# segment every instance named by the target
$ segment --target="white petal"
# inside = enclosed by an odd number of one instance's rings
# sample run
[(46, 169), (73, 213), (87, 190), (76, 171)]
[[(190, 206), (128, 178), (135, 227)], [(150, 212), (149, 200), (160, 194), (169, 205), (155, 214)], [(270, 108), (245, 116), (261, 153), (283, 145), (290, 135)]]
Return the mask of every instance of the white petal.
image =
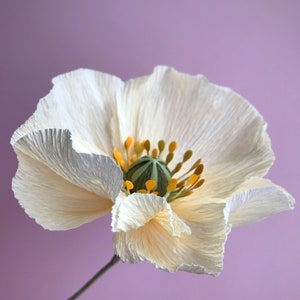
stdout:
[(186, 207), (177, 207), (175, 215), (189, 226), (192, 232), (188, 234), (183, 233), (179, 236), (174, 236), (171, 231), (167, 229), (159, 219), (153, 218), (143, 226), (126, 232), (119, 232), (115, 234), (113, 240), (116, 253), (120, 256), (123, 261), (134, 263), (140, 260), (148, 260), (157, 267), (171, 272), (181, 270), (196, 273), (205, 273), (215, 275), (219, 273), (222, 268), (224, 249), (224, 245), (229, 230), (224, 215), (224, 204), (215, 204), (198, 207), (196, 211), (191, 211), (187, 207), (186, 216), (190, 215), (197, 216), (197, 220), (191, 219), (183, 219), (180, 215), (180, 210)]
[(92, 153), (111, 155), (113, 147), (112, 143), (111, 132), (114, 128), (112, 120), (115, 113), (115, 100), (123, 87), (123, 83), (119, 78), (106, 74), (90, 70), (82, 69), (58, 76), (53, 79), (53, 88), (49, 94), (39, 102), (37, 109), (32, 117), (22, 126), (16, 131), (11, 140), (12, 144), (22, 137), (33, 131), (37, 131), (49, 128), (57, 128), (70, 130), (75, 141), (74, 146), (77, 151), (84, 152), (94, 152)]
[(93, 193), (87, 191), (69, 182), (58, 175), (39, 161), (34, 159), (27, 155), (20, 152), (18, 153), (19, 163), (19, 167), (12, 186), (16, 197), (21, 205), (29, 216), (35, 219), (38, 224), (42, 225), (45, 229), (54, 230), (65, 230), (70, 229), (91, 221), (109, 212), (113, 203), (108, 199), (103, 198)]
[(187, 150), (193, 150), (195, 159), (202, 158), (204, 165), (204, 177), (207, 183), (202, 190), (208, 196), (226, 196), (246, 179), (252, 176), (264, 176), (273, 162), (273, 153), (270, 146), (269, 138), (266, 132), (266, 124), (255, 108), (239, 95), (227, 88), (221, 87), (211, 83), (202, 75), (194, 76), (183, 74), (166, 67), (157, 67), (151, 75), (126, 82), (124, 92), (118, 102), (118, 112), (121, 136), (119, 140), (123, 140), (129, 135), (140, 140), (149, 139), (151, 143), (156, 143), (160, 139), (164, 139), (169, 142), (175, 139), (178, 143), (178, 151), (176, 149), (174, 162), (181, 160), (183, 153)]
[(154, 219), (158, 222), (165, 228), (170, 231), (172, 235), (177, 236), (184, 232), (186, 233), (190, 233), (189, 229), (172, 211), (170, 206), (167, 202), (165, 198), (157, 196), (153, 194), (146, 194), (134, 193), (125, 198), (124, 195), (119, 196), (113, 208), (112, 225), (112, 230), (115, 232), (123, 231), (125, 232), (142, 227), (143, 226)]
[[(114, 200), (119, 193), (122, 183), (122, 173), (117, 165), (108, 157), (101, 155), (76, 153), (72, 147), (70, 132), (67, 130), (50, 129), (42, 131), (30, 133), (17, 141), (14, 145), (15, 152), (26, 155), (43, 164), (63, 178), (72, 183), (104, 198), (108, 198)], [(21, 160), (26, 156), (19, 156)]]
[(284, 211), (293, 209), (295, 201), (291, 195), (286, 192), (283, 188), (274, 184), (270, 181), (265, 179), (253, 179), (242, 186), (232, 198), (228, 200), (226, 210), (226, 212), (229, 218), (229, 222), (234, 226), (239, 226), (244, 225), (258, 221), (267, 217), (270, 215)]
[(191, 236), (182, 236), (181, 241), (186, 247), (185, 253), (188, 258), (176, 269), (190, 272), (203, 273), (207, 273), (213, 275), (217, 275), (222, 269), (223, 265), (224, 249), (226, 240), (231, 228), (228, 224), (224, 209), (224, 203), (208, 203), (202, 202), (202, 199), (188, 197), (186, 198), (178, 199), (172, 203), (172, 209), (178, 216), (180, 218), (185, 221), (192, 231)]

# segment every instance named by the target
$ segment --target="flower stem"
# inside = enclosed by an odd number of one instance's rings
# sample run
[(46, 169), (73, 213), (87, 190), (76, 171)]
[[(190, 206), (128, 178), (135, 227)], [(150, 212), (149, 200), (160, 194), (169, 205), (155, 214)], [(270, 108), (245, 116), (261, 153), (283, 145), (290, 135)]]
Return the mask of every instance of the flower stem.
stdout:
[(73, 300), (78, 299), (78, 297), (84, 293), (91, 285), (107, 271), (121, 259), (116, 255), (114, 255), (110, 261), (101, 269), (87, 282), (74, 294), (69, 298), (66, 300)]

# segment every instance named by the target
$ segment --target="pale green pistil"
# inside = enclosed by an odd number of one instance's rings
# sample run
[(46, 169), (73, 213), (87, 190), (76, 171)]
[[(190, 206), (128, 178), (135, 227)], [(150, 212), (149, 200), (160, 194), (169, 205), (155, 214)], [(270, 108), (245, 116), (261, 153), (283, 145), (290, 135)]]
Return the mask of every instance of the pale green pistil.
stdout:
[(153, 180), (156, 182), (156, 186), (153, 190), (160, 196), (164, 196), (166, 193), (169, 180), (173, 177), (171, 172), (163, 160), (147, 155), (148, 156), (143, 156), (139, 158), (133, 163), (130, 166), (128, 170), (124, 175), (124, 180), (128, 180), (132, 182), (134, 187), (130, 192), (132, 193), (137, 192), (145, 188), (145, 183), (149, 180)]

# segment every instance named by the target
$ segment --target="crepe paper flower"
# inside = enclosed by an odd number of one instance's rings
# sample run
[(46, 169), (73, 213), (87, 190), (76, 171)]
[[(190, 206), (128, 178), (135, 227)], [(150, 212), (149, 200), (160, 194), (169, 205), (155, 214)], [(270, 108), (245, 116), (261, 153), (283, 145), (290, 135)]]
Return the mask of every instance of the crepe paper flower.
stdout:
[(39, 102), (37, 109), (31, 118), (14, 133), (11, 142), (19, 160), (19, 167), (13, 182), (15, 196), (28, 215), (45, 228), (51, 230), (64, 230), (71, 229), (110, 213), (112, 217), (113, 245), (115, 255), (125, 262), (135, 263), (144, 260), (151, 262), (158, 268), (172, 272), (181, 270), (194, 273), (216, 275), (221, 271), (223, 265), (224, 245), (231, 228), (260, 220), (272, 214), (293, 208), (294, 200), (284, 189), (263, 178), (273, 163), (274, 157), (263, 118), (247, 101), (230, 89), (212, 84), (202, 75), (192, 76), (178, 72), (170, 67), (155, 67), (151, 75), (123, 82), (119, 78), (92, 70), (80, 69), (54, 78), (52, 91)]

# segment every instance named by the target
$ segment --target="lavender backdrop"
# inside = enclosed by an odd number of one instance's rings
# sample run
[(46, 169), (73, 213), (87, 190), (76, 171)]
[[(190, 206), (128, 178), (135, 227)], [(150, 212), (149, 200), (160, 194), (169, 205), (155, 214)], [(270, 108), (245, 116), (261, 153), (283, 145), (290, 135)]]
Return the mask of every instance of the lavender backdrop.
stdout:
[[(24, 213), (13, 196), (9, 185), (17, 167), (16, 158), (8, 142), (14, 130), (32, 114), (39, 98), (47, 94), (51, 86), (51, 78), (57, 74), (81, 67), (93, 68), (120, 76), (123, 80), (149, 73), (156, 64), (170, 65), (184, 72), (205, 74), (211, 81), (231, 87), (252, 102), (264, 116), (269, 125), (268, 129), (277, 159), (268, 177), (286, 188), (296, 199), (300, 198), (299, 184), (300, 174), (299, 151), (300, 103), (300, 20), (299, 16), (300, 2), (288, 0), (217, 1), (213, 0), (185, 1), (157, 0), (153, 1), (77, 1), (1, 0), (0, 5), (0, 54), (1, 126), (0, 185), (1, 201), (0, 232), (1, 236), (0, 257), (0, 298), (5, 300), (66, 299), (105, 263), (109, 260), (112, 254), (109, 216), (75, 230), (64, 232), (46, 232)], [(300, 214), (297, 206), (295, 211), (274, 216), (260, 223), (233, 230), (229, 237), (226, 249), (224, 270), (218, 278), (182, 273), (170, 274), (156, 269), (148, 263), (132, 265), (120, 263), (86, 293), (81, 299), (174, 299), (265, 299), (300, 299)]]

